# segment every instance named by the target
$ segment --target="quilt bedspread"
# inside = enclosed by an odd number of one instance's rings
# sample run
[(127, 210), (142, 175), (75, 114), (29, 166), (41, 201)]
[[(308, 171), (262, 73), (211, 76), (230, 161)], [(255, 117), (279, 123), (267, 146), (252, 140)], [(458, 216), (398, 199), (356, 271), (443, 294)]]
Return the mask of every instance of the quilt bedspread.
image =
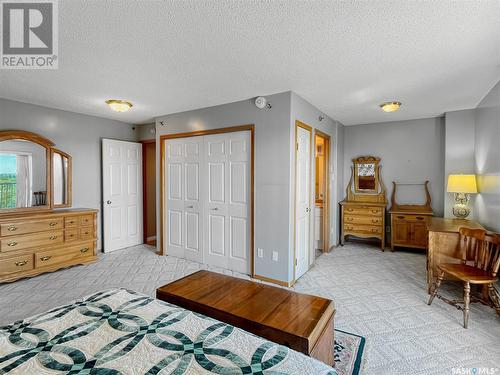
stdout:
[(288, 348), (268, 341), (227, 324), (136, 292), (123, 289), (114, 289), (96, 293), (75, 302), (0, 328), (0, 373), (44, 375), (57, 373), (78, 374), (204, 374), (208, 373), (225, 374), (336, 374), (335, 370), (320, 362)]

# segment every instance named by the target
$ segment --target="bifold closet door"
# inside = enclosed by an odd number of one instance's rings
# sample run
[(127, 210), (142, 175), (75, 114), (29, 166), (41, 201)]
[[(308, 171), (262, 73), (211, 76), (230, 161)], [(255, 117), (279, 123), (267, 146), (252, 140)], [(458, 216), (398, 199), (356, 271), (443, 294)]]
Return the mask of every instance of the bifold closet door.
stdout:
[(203, 258), (202, 227), (203, 223), (202, 217), (203, 207), (201, 199), (203, 193), (200, 175), (202, 169), (203, 147), (203, 137), (192, 137), (169, 140), (166, 141), (166, 160), (165, 164), (166, 188), (166, 208), (164, 215), (167, 254), (192, 260), (202, 262)]
[(165, 180), (166, 208), (164, 216), (167, 254), (194, 260), (218, 267), (244, 273), (250, 273), (250, 240), (251, 138), (249, 130), (222, 134), (173, 139), (166, 141)]
[(208, 189), (207, 193), (204, 236), (206, 247), (205, 260), (207, 264), (245, 273), (250, 273), (250, 140), (250, 132), (244, 131), (207, 136), (204, 137), (206, 162), (207, 161), (205, 170)]

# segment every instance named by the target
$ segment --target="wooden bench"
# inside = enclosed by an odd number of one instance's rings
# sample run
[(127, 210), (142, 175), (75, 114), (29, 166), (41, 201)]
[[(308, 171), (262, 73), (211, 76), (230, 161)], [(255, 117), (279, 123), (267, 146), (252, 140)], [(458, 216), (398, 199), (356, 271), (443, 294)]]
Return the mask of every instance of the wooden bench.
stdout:
[(197, 312), (237, 327), (315, 358), (331, 366), (334, 366), (334, 327), (333, 323), (335, 311), (333, 301), (324, 298), (297, 293), (286, 289), (207, 271), (199, 271), (157, 289), (157, 298), (192, 311)]

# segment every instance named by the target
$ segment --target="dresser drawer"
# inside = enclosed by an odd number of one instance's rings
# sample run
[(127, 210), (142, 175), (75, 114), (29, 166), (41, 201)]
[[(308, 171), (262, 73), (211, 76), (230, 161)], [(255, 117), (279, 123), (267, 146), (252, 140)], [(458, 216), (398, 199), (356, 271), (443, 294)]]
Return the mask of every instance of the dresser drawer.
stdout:
[(392, 216), (395, 221), (414, 222), (419, 222), (426, 223), (428, 219), (428, 216), (420, 215), (416, 215), (398, 214), (392, 214)]
[(64, 222), (65, 228), (69, 228), (78, 227), (79, 225), (79, 216), (68, 216), (67, 218), (66, 216)]
[(356, 224), (377, 225), (382, 225), (383, 223), (383, 218), (381, 217), (371, 216), (364, 216), (350, 215), (346, 214), (344, 217), (344, 223), (347, 224)]
[(20, 250), (30, 248), (47, 245), (57, 245), (63, 243), (64, 239), (64, 234), (62, 230), (56, 231), (50, 231), (32, 234), (30, 235), (18, 236), (14, 238), (3, 238), (0, 242), (0, 251), (4, 252)]
[(362, 215), (375, 216), (382, 216), (384, 209), (380, 207), (360, 206), (346, 206), (348, 207), (344, 207), (344, 214)]
[(78, 217), (78, 221), (80, 226), (92, 226), (94, 221), (93, 219), (93, 215), (84, 215)]
[(44, 219), (24, 221), (16, 221), (8, 222), (0, 224), (0, 233), (1, 237), (33, 233), (51, 230), (62, 229), (63, 227), (63, 218), (53, 218), (49, 219)]
[(94, 235), (94, 231), (92, 227), (85, 227), (79, 229), (79, 238), (82, 240), (86, 240), (93, 239)]
[(70, 262), (73, 264), (80, 259), (84, 259), (90, 257), (94, 255), (94, 250), (92, 242), (87, 244), (79, 245), (78, 246), (66, 247), (61, 249), (48, 251), (43, 251), (35, 253), (35, 267), (38, 268), (45, 267), (62, 263)]
[(33, 257), (32, 253), (27, 255), (18, 256), (6, 259), (0, 259), (0, 276), (2, 276), (14, 273), (32, 270), (34, 268)]
[(356, 232), (364, 234), (375, 234), (379, 235), (382, 234), (383, 229), (381, 225), (377, 226), (378, 225), (359, 225), (361, 224), (354, 225), (346, 223), (345, 222), (343, 227), (345, 232), (353, 233)]
[(76, 228), (65, 229), (65, 241), (67, 242), (78, 241), (79, 239), (79, 230), (80, 229)]

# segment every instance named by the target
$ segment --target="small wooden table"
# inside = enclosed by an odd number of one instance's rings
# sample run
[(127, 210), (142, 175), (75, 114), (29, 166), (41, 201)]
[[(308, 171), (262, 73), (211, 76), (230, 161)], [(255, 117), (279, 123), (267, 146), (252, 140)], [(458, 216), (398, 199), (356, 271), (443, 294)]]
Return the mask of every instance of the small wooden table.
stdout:
[(324, 298), (302, 294), (281, 288), (207, 271), (200, 271), (158, 288), (156, 292), (157, 298), (195, 312), (200, 313), (237, 327), (315, 358), (331, 366), (334, 366), (334, 330), (333, 321), (335, 311), (333, 301)]
[(458, 219), (449, 219), (433, 217), (430, 220), (428, 228), (429, 234), (429, 244), (427, 256), (427, 282), (428, 292), (429, 294), (434, 281), (437, 276), (438, 272), (437, 266), (441, 263), (460, 263), (461, 258), (458, 251), (459, 235), (459, 228), (464, 227), (472, 229), (484, 229), (480, 224), (472, 220)]

